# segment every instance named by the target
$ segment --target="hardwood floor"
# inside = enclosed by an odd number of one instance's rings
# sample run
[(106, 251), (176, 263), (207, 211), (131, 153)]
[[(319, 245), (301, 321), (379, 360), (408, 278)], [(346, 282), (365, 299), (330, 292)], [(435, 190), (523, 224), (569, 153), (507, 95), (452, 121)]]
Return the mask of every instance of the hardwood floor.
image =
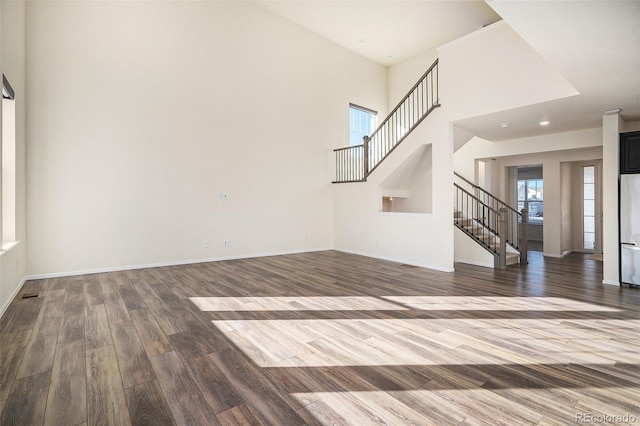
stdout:
[[(601, 285), (601, 263), (576, 253), (563, 259), (546, 259), (532, 252), (529, 266), (499, 271), (459, 264), (455, 273), (444, 273), (337, 252), (323, 252), (28, 281), (0, 321), (0, 425), (76, 425), (80, 424), (217, 425), (385, 424), (444, 425), (563, 425), (593, 421), (612, 424), (640, 424), (640, 290)], [(21, 293), (38, 292), (40, 297), (20, 300)]]

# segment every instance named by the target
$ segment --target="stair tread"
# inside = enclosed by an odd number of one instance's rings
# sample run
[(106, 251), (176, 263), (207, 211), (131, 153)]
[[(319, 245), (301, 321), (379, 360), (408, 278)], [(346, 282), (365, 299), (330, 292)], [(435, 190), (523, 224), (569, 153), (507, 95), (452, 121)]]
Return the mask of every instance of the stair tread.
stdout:
[[(463, 211), (454, 208), (453, 213), (455, 225), (460, 228), (479, 244), (486, 248), (496, 256), (500, 250), (501, 243), (500, 239), (497, 235), (497, 231), (493, 230), (489, 225), (485, 223), (485, 218), (473, 218), (474, 211), (468, 211), (472, 217), (465, 216)], [(507, 252), (505, 255), (506, 265), (518, 264), (520, 261), (520, 254), (515, 252)]]

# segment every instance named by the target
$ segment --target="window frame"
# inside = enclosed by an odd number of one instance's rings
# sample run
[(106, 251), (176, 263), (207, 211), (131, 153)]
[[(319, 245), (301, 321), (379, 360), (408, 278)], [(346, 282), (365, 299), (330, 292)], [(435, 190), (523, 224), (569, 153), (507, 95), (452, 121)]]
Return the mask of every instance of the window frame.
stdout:
[[(362, 145), (362, 139), (365, 135), (368, 136), (372, 134), (375, 130), (377, 126), (377, 118), (378, 112), (370, 108), (364, 107), (360, 105), (352, 103), (349, 103), (349, 146), (353, 147), (356, 146)], [(370, 127), (368, 134), (362, 134), (359, 138), (358, 144), (352, 140), (352, 134), (356, 132), (353, 126), (351, 110), (363, 112), (369, 115), (371, 120)], [(358, 133), (362, 133), (360, 130)]]

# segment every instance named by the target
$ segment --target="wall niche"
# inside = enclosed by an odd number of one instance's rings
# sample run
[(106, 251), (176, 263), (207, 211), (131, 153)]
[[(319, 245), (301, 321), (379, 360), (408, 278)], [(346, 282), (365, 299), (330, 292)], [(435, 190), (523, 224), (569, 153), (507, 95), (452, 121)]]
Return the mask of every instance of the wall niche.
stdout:
[(419, 146), (393, 173), (384, 180), (380, 186), (381, 200), (380, 211), (392, 213), (432, 213), (432, 207), (432, 144)]

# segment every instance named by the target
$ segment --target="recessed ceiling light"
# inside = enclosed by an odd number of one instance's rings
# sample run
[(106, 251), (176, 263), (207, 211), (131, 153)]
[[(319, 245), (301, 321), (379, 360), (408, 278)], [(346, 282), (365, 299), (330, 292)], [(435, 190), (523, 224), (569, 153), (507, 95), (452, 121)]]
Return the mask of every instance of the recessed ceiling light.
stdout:
[(505, 128), (509, 127), (509, 123), (508, 122), (504, 122), (499, 125), (501, 128)]
[(546, 120), (542, 121), (538, 124), (541, 126), (546, 126), (550, 124), (550, 121)]
[(366, 41), (366, 39), (363, 38), (358, 41), (362, 44), (364, 44)]

